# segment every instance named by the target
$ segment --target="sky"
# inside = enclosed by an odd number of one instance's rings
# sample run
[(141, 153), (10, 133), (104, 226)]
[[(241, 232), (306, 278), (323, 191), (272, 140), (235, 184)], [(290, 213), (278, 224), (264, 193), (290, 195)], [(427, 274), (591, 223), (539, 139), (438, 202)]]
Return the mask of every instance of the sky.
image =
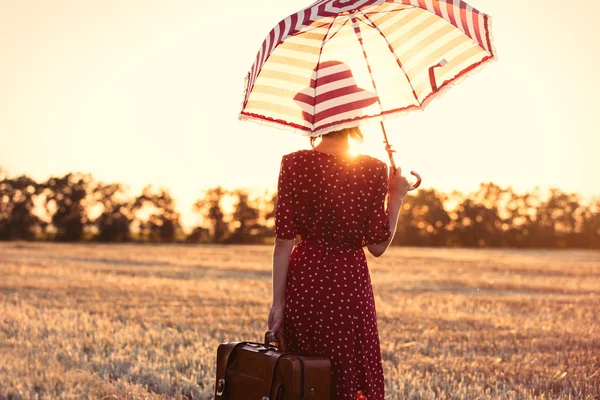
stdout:
[[(76, 171), (90, 174), (100, 182), (123, 182), (135, 196), (148, 184), (167, 188), (175, 198), (186, 228), (200, 222), (191, 207), (205, 189), (219, 185), (227, 189), (244, 188), (254, 192), (275, 191), (282, 154), (310, 148), (309, 139), (296, 133), (238, 120), (243, 98), (244, 79), (265, 36), (281, 19), (309, 5), (311, 1), (281, 1), (269, 0), (214, 2), (151, 0), (90, 0), (16, 1), (0, 0), (0, 165), (11, 177), (25, 174), (39, 181)], [(468, 4), (491, 16), (493, 41), (499, 58), (451, 89), (425, 109), (385, 122), (397, 166), (422, 174), (422, 187), (445, 191), (475, 192), (481, 182), (491, 182), (523, 193), (535, 189), (559, 188), (587, 199), (600, 196), (600, 134), (598, 115), (600, 84), (596, 74), (600, 60), (599, 28), (600, 1), (579, 0), (576, 6), (553, 0), (514, 2), (471, 0)], [(352, 150), (388, 161), (379, 124), (364, 125), (365, 142)]]

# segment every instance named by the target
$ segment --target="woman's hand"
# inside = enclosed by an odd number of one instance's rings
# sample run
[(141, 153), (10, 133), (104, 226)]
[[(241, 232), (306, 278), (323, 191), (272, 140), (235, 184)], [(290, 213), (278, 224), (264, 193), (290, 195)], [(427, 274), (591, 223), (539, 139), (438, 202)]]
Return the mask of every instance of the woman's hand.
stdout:
[(407, 177), (402, 176), (401, 169), (400, 167), (397, 167), (395, 172), (390, 166), (389, 171), (390, 173), (388, 183), (388, 192), (390, 197), (402, 200), (406, 195), (410, 187), (410, 185), (406, 178)]
[(268, 330), (274, 331), (278, 331), (283, 333), (284, 319), (284, 313), (285, 305), (281, 304), (273, 304), (270, 311), (268, 319)]

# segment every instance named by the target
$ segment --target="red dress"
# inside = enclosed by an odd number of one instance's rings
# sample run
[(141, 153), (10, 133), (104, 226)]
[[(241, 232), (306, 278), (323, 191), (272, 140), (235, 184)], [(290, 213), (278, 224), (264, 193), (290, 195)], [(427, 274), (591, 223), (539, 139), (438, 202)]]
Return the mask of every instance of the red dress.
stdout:
[(329, 356), (332, 363), (331, 400), (356, 400), (359, 389), (370, 400), (384, 400), (384, 375), (372, 285), (363, 246), (384, 242), (390, 237), (391, 229), (384, 203), (388, 188), (388, 169), (384, 162), (366, 155), (351, 157), (343, 155), (332, 155), (313, 150), (299, 150), (282, 157), (278, 183), (278, 198), (275, 214), (275, 237), (291, 240), (300, 234), (300, 240), (290, 255), (285, 295), (284, 334), (289, 351)]

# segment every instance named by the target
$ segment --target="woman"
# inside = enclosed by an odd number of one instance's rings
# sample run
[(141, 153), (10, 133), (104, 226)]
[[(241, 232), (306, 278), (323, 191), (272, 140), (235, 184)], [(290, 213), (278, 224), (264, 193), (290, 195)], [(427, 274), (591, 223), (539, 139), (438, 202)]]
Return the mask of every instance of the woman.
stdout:
[[(366, 155), (352, 156), (349, 152), (349, 137), (362, 142), (362, 134), (358, 128), (350, 128), (323, 135), (320, 144), (314, 147), (315, 138), (311, 138), (311, 150), (299, 150), (282, 157), (278, 185), (278, 197), (275, 214), (275, 242), (273, 256), (273, 301), (268, 322), (269, 330), (283, 332), (289, 351), (329, 356), (332, 364), (331, 400), (384, 400), (384, 379), (373, 292), (363, 246), (376, 257), (380, 257), (387, 249), (395, 233), (399, 211), (409, 185), (399, 168), (388, 178), (388, 167), (384, 162)], [(300, 234), (300, 242), (294, 248), (294, 238)], [(384, 205), (385, 197), (389, 194), (386, 211)]]

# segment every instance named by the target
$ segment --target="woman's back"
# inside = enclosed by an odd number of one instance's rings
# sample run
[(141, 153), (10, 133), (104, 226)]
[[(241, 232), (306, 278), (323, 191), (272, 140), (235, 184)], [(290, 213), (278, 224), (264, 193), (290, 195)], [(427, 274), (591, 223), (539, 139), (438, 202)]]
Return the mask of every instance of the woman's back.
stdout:
[(282, 159), (278, 189), (279, 194), (276, 214), (281, 218), (276, 227), (275, 236), (289, 239), (299, 235), (304, 239), (343, 243), (348, 246), (359, 247), (380, 243), (388, 239), (390, 235), (389, 220), (383, 206), (387, 192), (387, 164), (373, 157), (365, 155), (350, 156), (346, 155), (333, 155), (314, 150), (300, 150), (286, 155)]
[(388, 216), (383, 207), (388, 187), (386, 164), (372, 157), (363, 155), (352, 157), (332, 155), (313, 150), (300, 150), (282, 157), (278, 187), (278, 199), (275, 216), (275, 236), (284, 239), (291, 239), (300, 234), (301, 240), (293, 249), (289, 259), (285, 294), (284, 333), (289, 351), (317, 354), (330, 357), (332, 365), (332, 383), (330, 396), (332, 400), (357, 399), (360, 390), (370, 400), (384, 400), (384, 379), (374, 297), (363, 245), (382, 243), (391, 236)]

